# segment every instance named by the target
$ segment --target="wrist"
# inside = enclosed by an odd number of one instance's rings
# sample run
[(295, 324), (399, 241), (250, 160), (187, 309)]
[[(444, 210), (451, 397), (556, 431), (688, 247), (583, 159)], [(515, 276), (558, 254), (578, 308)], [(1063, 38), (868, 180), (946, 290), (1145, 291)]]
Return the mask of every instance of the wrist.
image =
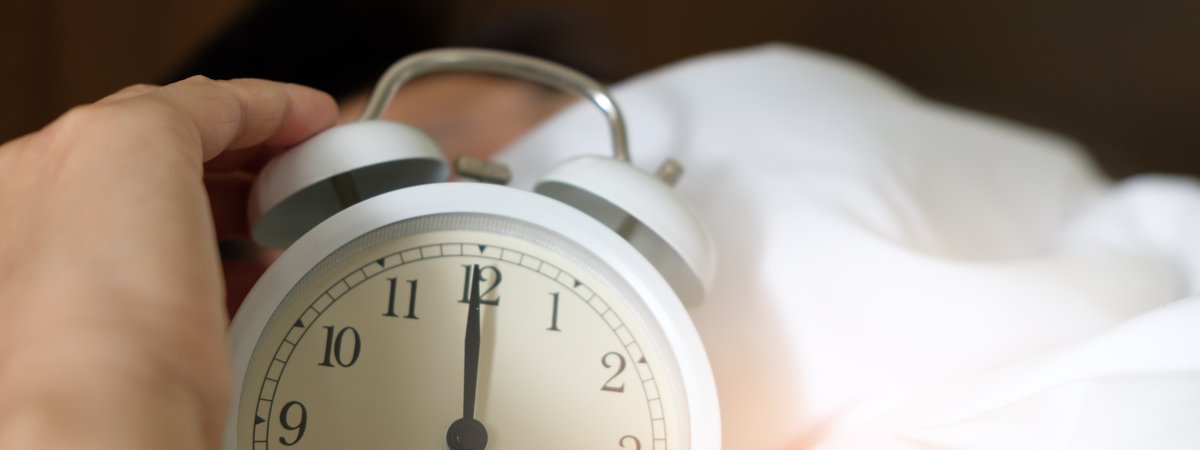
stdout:
[(220, 367), (186, 373), (191, 365), (159, 351), (171, 345), (151, 338), (131, 339), (143, 334), (134, 329), (89, 333), (87, 324), (76, 323), (72, 330), (55, 334), (35, 331), (37, 320), (34, 316), (23, 326), (7, 327), (0, 353), (0, 448), (61, 449), (86, 450), (218, 449), (225, 411), (224, 384), (212, 377), (224, 374)]
[(131, 380), (116, 382), (106, 376), (51, 376), (39, 374), (35, 377), (12, 379), (8, 376), (0, 393), (0, 448), (55, 450), (139, 450), (162, 449), (199, 450), (216, 448), (216, 436), (206, 429), (202, 408), (194, 394), (172, 383), (142, 383)]

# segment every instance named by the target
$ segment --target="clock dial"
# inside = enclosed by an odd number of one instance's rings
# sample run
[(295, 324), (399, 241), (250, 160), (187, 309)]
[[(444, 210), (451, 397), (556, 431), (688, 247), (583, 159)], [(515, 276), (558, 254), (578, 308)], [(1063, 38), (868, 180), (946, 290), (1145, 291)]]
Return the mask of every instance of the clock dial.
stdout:
[(525, 449), (547, 448), (656, 450), (687, 448), (686, 408), (678, 391), (679, 373), (658, 329), (652, 327), (633, 292), (586, 252), (552, 233), (522, 222), (488, 215), (449, 214), (409, 220), (374, 231), (346, 245), (313, 269), (283, 300), (260, 337), (247, 370), (237, 410), (237, 440), (239, 449)]

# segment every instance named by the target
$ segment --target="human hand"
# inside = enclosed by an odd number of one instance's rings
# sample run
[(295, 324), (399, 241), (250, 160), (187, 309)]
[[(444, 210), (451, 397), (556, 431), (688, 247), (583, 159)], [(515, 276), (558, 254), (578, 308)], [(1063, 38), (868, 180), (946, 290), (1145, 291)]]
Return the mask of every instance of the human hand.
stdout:
[[(217, 449), (227, 410), (229, 382), (225, 338), (224, 289), (216, 243), (218, 236), (245, 234), (245, 194), (252, 179), (248, 174), (270, 157), (333, 124), (337, 110), (332, 98), (313, 89), (258, 80), (213, 81), (197, 77), (164, 87), (133, 86), (91, 105), (74, 109), (40, 131), (0, 146), (0, 304), (5, 310), (0, 316), (0, 448), (57, 449)], [(205, 161), (210, 172), (208, 189), (204, 177)]]

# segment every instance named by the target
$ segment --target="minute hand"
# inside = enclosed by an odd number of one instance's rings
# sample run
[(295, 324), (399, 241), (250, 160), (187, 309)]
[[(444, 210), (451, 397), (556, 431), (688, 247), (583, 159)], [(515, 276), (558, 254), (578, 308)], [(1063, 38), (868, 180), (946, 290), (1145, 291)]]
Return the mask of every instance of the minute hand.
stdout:
[(479, 290), (481, 271), (479, 265), (474, 265), (472, 275), (465, 342), (463, 412), (463, 417), (452, 422), (446, 433), (446, 442), (448, 450), (486, 450), (488, 434), (485, 426), (474, 417), (480, 345), (480, 310), (481, 296)]
[(474, 419), (480, 348), (480, 279), (482, 270), (478, 265), (474, 265), (469, 301), (465, 340), (464, 363), (464, 385), (463, 408), (463, 419)]

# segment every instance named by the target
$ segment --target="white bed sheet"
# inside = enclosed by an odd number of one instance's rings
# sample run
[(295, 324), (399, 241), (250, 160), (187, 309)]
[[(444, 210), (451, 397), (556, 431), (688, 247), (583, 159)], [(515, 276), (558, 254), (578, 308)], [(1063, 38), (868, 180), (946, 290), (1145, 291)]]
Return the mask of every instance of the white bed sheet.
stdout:
[[(1200, 449), (1200, 301), (1193, 296), (1200, 277), (1200, 184), (1188, 177), (1144, 176), (1111, 184), (1073, 142), (1038, 130), (925, 100), (864, 66), (804, 48), (774, 44), (693, 58), (629, 80), (613, 89), (628, 118), (634, 162), (650, 171), (666, 157), (681, 159), (687, 170), (678, 187), (710, 226), (718, 246), (719, 272), (709, 299), (691, 312), (711, 358), (720, 392), (726, 449), (938, 449)], [(610, 144), (602, 118), (590, 105), (576, 104), (506, 150), (500, 159), (513, 165), (517, 185), (529, 187), (556, 162), (575, 154), (608, 154)]]

